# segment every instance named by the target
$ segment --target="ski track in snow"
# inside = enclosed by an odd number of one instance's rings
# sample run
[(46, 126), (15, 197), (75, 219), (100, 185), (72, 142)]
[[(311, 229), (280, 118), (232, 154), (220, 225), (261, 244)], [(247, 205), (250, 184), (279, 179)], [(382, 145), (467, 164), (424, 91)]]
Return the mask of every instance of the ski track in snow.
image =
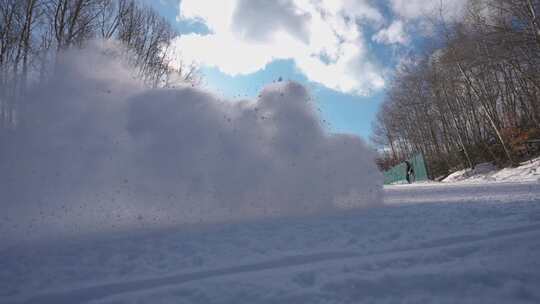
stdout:
[(404, 258), (399, 254), (408, 253), (420, 250), (436, 249), (442, 247), (467, 244), (487, 240), (533, 232), (540, 237), (540, 224), (509, 229), (492, 231), (484, 235), (469, 235), (436, 240), (422, 244), (415, 248), (396, 250), (375, 254), (364, 255), (352, 252), (332, 252), (285, 257), (280, 259), (253, 264), (241, 265), (233, 267), (176, 275), (158, 278), (140, 280), (115, 283), (95, 286), (63, 292), (38, 295), (27, 300), (12, 303), (39, 304), (67, 303), (84, 302), (99, 299), (123, 293), (138, 292), (150, 289), (180, 284), (193, 281), (224, 276), (298, 266), (334, 260), (365, 258), (375, 257), (376, 258), (386, 259)]
[(156, 303), (284, 303), (346, 303), (361, 299), (367, 302), (420, 302), (424, 301), (453, 302), (532, 303), (539, 302), (540, 266), (540, 186), (536, 183), (486, 185), (428, 185), (387, 187), (386, 192), (387, 207), (308, 219), (269, 220), (263, 223), (236, 224), (203, 232), (174, 232), (137, 236), (125, 236), (109, 240), (58, 244), (45, 248), (33, 248), (26, 245), (0, 251), (0, 303)]

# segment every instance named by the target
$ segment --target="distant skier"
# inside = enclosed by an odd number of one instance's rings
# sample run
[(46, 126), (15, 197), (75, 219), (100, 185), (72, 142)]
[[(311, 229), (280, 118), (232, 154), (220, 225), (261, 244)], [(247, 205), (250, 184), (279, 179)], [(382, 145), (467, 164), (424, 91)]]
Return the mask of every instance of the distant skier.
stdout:
[(415, 181), (415, 174), (413, 165), (408, 161), (405, 161), (406, 169), (406, 179), (409, 184)]

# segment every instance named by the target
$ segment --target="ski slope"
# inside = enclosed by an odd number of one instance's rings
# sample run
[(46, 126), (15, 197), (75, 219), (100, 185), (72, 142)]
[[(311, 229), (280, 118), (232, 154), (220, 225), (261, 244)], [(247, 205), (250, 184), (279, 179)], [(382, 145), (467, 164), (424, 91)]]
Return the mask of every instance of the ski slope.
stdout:
[(435, 184), (392, 186), (385, 188), (385, 206), (306, 218), (269, 219), (250, 222), (177, 228), (162, 231), (121, 233), (37, 244), (29, 243), (0, 249), (0, 303), (67, 303), (333, 303), (540, 303), (540, 185), (536, 182), (518, 183), (450, 184)]

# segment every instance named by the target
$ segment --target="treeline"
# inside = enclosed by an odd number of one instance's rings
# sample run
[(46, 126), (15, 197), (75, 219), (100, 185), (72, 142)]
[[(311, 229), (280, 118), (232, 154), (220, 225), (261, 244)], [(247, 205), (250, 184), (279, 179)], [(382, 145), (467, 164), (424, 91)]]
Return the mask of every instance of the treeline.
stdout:
[(0, 0), (0, 129), (13, 127), (17, 124), (18, 106), (19, 101), (29, 86), (46, 80), (49, 74), (54, 73), (59, 56), (63, 51), (75, 47), (82, 47), (90, 41), (97, 39), (118, 41), (123, 47), (123, 52), (138, 72), (140, 78), (153, 87), (168, 86), (177, 81), (193, 82), (197, 80), (196, 69), (192, 64), (173, 69), (169, 63), (172, 57), (170, 46), (171, 40), (178, 35), (170, 23), (151, 8), (143, 5), (135, 0)]
[(540, 138), (540, 0), (471, 0), (464, 20), (454, 24), (440, 23), (435, 26), (439, 31), (437, 48), (413, 59), (411, 63), (403, 66), (398, 73), (374, 123), (372, 141), (380, 147), (383, 152), (378, 161), (380, 168), (386, 169), (417, 153), (423, 153), (426, 158), (431, 177), (438, 177), (458, 168), (472, 167), (481, 162), (492, 161), (500, 165), (512, 165), (527, 157), (526, 141)]

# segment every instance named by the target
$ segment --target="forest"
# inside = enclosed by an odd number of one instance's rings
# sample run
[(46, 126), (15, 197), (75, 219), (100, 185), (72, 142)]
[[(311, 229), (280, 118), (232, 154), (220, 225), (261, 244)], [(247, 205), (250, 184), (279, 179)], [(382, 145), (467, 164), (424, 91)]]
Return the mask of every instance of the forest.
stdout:
[(434, 21), (432, 42), (399, 67), (373, 125), (372, 141), (380, 152), (378, 166), (385, 170), (418, 153), (422, 153), (426, 160), (431, 178), (444, 176), (456, 169), (471, 168), (482, 162), (493, 162), (500, 166), (512, 166), (538, 153), (536, 140), (540, 138), (540, 0), (473, 0), (467, 5), (465, 18), (457, 22), (439, 19)]

